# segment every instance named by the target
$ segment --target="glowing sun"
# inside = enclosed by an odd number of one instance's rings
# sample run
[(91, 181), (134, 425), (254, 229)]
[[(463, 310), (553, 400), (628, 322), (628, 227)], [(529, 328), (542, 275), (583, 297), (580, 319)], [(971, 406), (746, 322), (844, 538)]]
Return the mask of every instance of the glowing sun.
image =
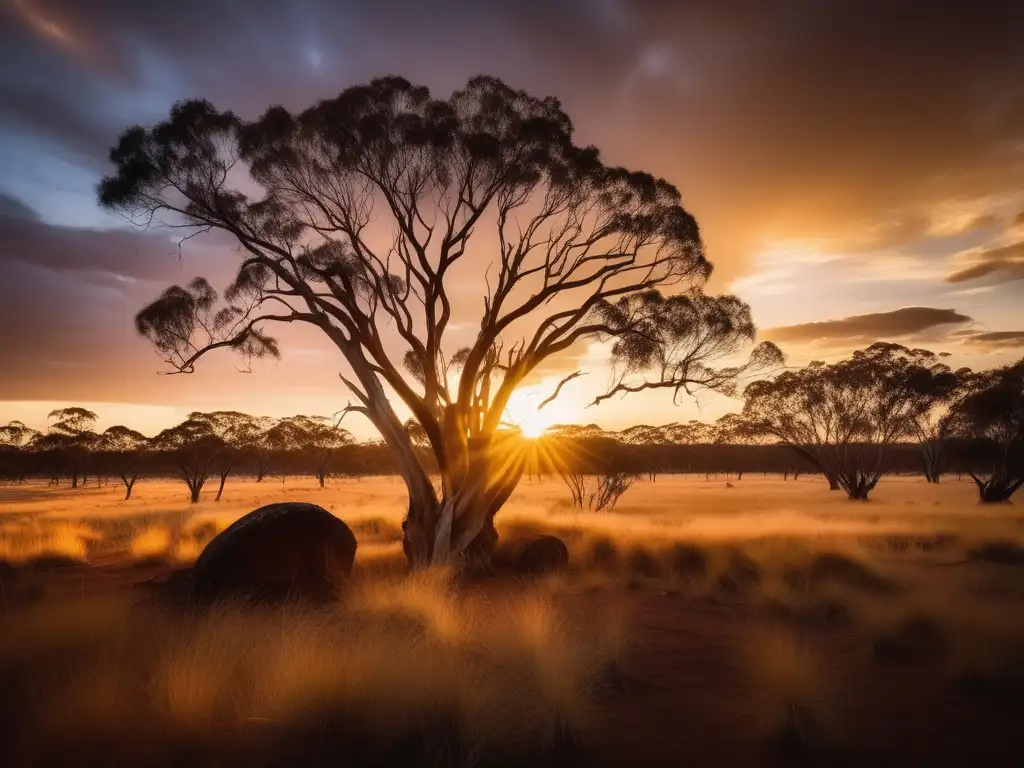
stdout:
[(542, 436), (555, 421), (551, 419), (545, 409), (541, 411), (535, 411), (531, 414), (526, 412), (520, 420), (517, 425), (525, 436), (532, 439)]
[(558, 424), (571, 423), (578, 419), (580, 409), (572, 403), (572, 400), (562, 396), (550, 402), (542, 408), (537, 407), (550, 392), (550, 388), (531, 387), (515, 392), (510, 399), (506, 411), (506, 421), (519, 429), (525, 437), (533, 439), (543, 436), (551, 426)]

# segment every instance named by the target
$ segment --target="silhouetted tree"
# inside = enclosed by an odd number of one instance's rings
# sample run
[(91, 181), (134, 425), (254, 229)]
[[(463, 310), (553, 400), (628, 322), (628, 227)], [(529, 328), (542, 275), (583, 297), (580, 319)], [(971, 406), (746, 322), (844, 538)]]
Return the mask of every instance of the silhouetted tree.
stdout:
[(124, 426), (118, 425), (109, 428), (101, 434), (97, 447), (102, 452), (107, 470), (120, 478), (126, 489), (124, 501), (130, 500), (135, 485), (145, 465), (149, 447), (149, 440), (141, 433)]
[(945, 451), (953, 432), (954, 417), (951, 408), (971, 378), (971, 372), (965, 368), (958, 370), (929, 370), (920, 374), (919, 381), (913, 382), (925, 398), (913, 420), (913, 436), (918, 442), (923, 470), (927, 483), (939, 483), (942, 474)]
[(735, 472), (737, 476), (737, 481), (741, 480), (746, 466), (744, 462), (748, 460), (749, 454), (734, 450), (743, 446), (760, 444), (766, 439), (765, 435), (739, 413), (731, 413), (723, 416), (717, 420), (713, 426), (714, 442), (717, 446), (725, 446), (726, 454), (723, 458), (726, 464), (726, 469)]
[(952, 409), (954, 429), (962, 435), (987, 443), (990, 462), (985, 471), (970, 471), (971, 476), (977, 485), (981, 502), (1006, 502), (1024, 483), (1024, 358), (1014, 364), (977, 374), (968, 382), (968, 392)]
[(24, 482), (27, 469), (27, 456), (30, 446), (39, 436), (38, 431), (27, 427), (22, 421), (11, 421), (6, 425), (0, 427), (0, 466), (5, 467), (10, 478), (20, 484)]
[(227, 479), (246, 452), (256, 445), (258, 447), (259, 441), (263, 434), (263, 420), (237, 411), (215, 411), (207, 413), (195, 412), (189, 414), (188, 420), (207, 425), (209, 433), (218, 439), (209, 443), (209, 447), (215, 450), (213, 469), (219, 480), (215, 501), (221, 500)]
[(89, 456), (99, 438), (92, 429), (99, 416), (94, 412), (78, 406), (52, 410), (47, 417), (53, 421), (46, 435), (41, 436), (35, 443), (40, 450), (50, 453), (54, 460), (67, 471), (71, 479), (72, 488), (78, 488), (80, 477), (85, 483)]
[(832, 485), (841, 486), (852, 500), (865, 500), (886, 470), (886, 450), (895, 443), (914, 434), (916, 422), (931, 408), (943, 390), (934, 382), (950, 373), (933, 352), (908, 349), (898, 344), (876, 343), (833, 365), (815, 361), (801, 370), (787, 371), (770, 380), (755, 381), (746, 388), (743, 415), (751, 430), (786, 444), (820, 468)]
[(314, 474), (321, 488), (325, 486), (326, 478), (341, 448), (351, 445), (354, 441), (350, 433), (325, 417), (309, 417), (301, 415), (281, 419), (268, 432), (268, 438), (275, 446), (300, 453), (310, 461)]
[(162, 431), (153, 440), (154, 445), (164, 456), (189, 489), (191, 503), (198, 503), (201, 491), (209, 477), (215, 472), (224, 449), (224, 441), (214, 433), (208, 421), (190, 418), (180, 424)]
[[(168, 215), (189, 231), (217, 230), (234, 237), (244, 258), (223, 302), (204, 278), (171, 288), (137, 315), (136, 324), (176, 371), (189, 372), (208, 351), (228, 347), (248, 358), (280, 354), (266, 327), (277, 322), (314, 325), (334, 344), (352, 372), (342, 377), (357, 401), (347, 410), (365, 415), (385, 438), (410, 493), (404, 544), (413, 567), (457, 557), (486, 562), (496, 539), (492, 519), (520, 481), (523, 462), (508, 464), (500, 422), (513, 391), (545, 360), (586, 339), (610, 339), (616, 370), (605, 397), (649, 390), (732, 389), (739, 373), (778, 361), (778, 349), (762, 345), (745, 365), (715, 370), (712, 362), (733, 355), (756, 336), (748, 307), (734, 297), (708, 297), (700, 291), (711, 271), (694, 218), (681, 207), (679, 192), (665, 180), (603, 164), (596, 148), (575, 145), (572, 123), (555, 98), (538, 99), (490, 77), (475, 77), (444, 101), (396, 76), (355, 86), (296, 115), (276, 106), (252, 123), (200, 100), (178, 103), (164, 123), (127, 129), (110, 155), (117, 169), (99, 187), (102, 205), (148, 221)], [(451, 294), (462, 258), (471, 251), (482, 254), (477, 273), (484, 294), (478, 334), (468, 347), (452, 349), (446, 335), (453, 313)], [(387, 391), (403, 403), (426, 433), (442, 479), (437, 492)], [(667, 299), (658, 290), (667, 285), (676, 294)]]
[(275, 425), (276, 420), (268, 417), (255, 417), (254, 419), (232, 435), (232, 439), (240, 446), (242, 451), (251, 458), (253, 468), (257, 483), (262, 482), (270, 470), (270, 465), (273, 455), (273, 447), (268, 438), (267, 432)]

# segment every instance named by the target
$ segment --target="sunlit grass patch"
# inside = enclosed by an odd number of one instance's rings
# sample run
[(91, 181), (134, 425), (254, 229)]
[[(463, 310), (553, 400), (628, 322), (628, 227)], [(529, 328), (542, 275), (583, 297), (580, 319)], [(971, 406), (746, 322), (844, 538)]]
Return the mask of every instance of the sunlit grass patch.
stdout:
[(136, 559), (143, 560), (168, 557), (174, 548), (171, 532), (164, 526), (148, 526), (138, 531), (131, 541), (129, 551), (131, 556)]
[(97, 538), (98, 534), (93, 528), (85, 524), (71, 521), (55, 521), (35, 518), (6, 524), (0, 530), (0, 561), (18, 564), (41, 558), (63, 558), (76, 561), (85, 561), (88, 556), (90, 542)]

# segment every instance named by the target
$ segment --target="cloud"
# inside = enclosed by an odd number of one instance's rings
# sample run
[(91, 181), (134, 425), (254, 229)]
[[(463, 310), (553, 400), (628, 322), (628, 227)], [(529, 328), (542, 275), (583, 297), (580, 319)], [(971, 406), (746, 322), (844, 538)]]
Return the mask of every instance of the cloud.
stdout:
[(992, 214), (978, 214), (966, 222), (962, 231), (967, 232), (995, 227), (1000, 224), (1000, 219), (996, 216)]
[(33, 222), (38, 222), (40, 218), (37, 212), (17, 197), (0, 190), (0, 220), (11, 219)]
[(1009, 245), (980, 252), (976, 257), (976, 263), (952, 273), (945, 278), (946, 283), (960, 283), (996, 275), (1004, 282), (1009, 282), (1024, 279), (1024, 240)]
[(950, 274), (946, 279), (947, 283), (960, 283), (974, 280), (992, 275), (996, 275), (1001, 278), (1001, 282), (1011, 282), (1024, 279), (1024, 262), (1015, 262), (1004, 260), (983, 262)]
[(962, 344), (965, 352), (969, 354), (996, 355), (1013, 360), (1020, 356), (1022, 348), (1024, 348), (1024, 331), (983, 331), (965, 330), (949, 334)]
[(87, 280), (116, 284), (117, 280), (151, 280), (163, 278), (170, 272), (169, 268), (178, 258), (177, 247), (167, 234), (129, 229), (99, 229), (53, 225), (43, 221), (37, 213), (17, 198), (0, 191), (0, 276), (9, 264), (17, 262), (42, 267), (60, 274), (77, 274)]
[(1024, 347), (1024, 331), (995, 331), (993, 332), (965, 332), (957, 335), (968, 344), (999, 349)]
[[(101, 400), (111, 380), (131, 382), (124, 397), (144, 395), (126, 371), (158, 368), (149, 349), (124, 339), (133, 314), (165, 285), (203, 273), (220, 286), (208, 263), (178, 262), (174, 241), (163, 233), (129, 231), (78, 210), (71, 228), (70, 170), (77, 170), (75, 205), (92, 207), (91, 186), (107, 168), (106, 152), (124, 126), (161, 120), (174, 100), (199, 95), (249, 118), (275, 102), (297, 110), (381, 73), (401, 73), (445, 95), (477, 72), (495, 73), (514, 86), (561, 98), (584, 143), (595, 143), (610, 162), (658, 173), (679, 186), (697, 219), (716, 268), (714, 290), (752, 272), (756, 254), (782, 241), (833, 242), (868, 250), (899, 249), (902, 255), (924, 238), (934, 262), (985, 244), (980, 234), (956, 243), (933, 238), (939, 203), (1016, 194), (1024, 187), (1024, 155), (1014, 150), (1024, 132), (1018, 30), (1024, 27), (1024, 4), (1011, 1), (967, 4), (874, 0), (856, 2), (696, 3), (551, 0), (546, 3), (394, 0), (184, 3), (167, 0), (46, 0), (0, 8), (0, 70), (17, 74), (0, 77), (0, 175), (10, 196), (0, 196), (0, 289), (10, 296), (2, 317), (7, 327), (47, 329), (0, 340), (0, 369), (10, 358), (2, 350), (17, 348), (19, 374), (0, 383), (5, 396), (27, 397), (49, 386), (54, 396), (72, 397), (88, 388)], [(927, 310), (944, 286), (915, 262), (887, 263), (885, 285), (878, 285), (881, 267), (863, 258), (855, 287), (847, 265), (838, 265), (813, 298), (834, 318), (852, 314), (847, 307), (866, 298), (912, 309), (789, 327), (791, 314), (780, 313), (772, 332), (799, 336), (801, 328), (865, 339), (966, 321), (952, 310)], [(336, 397), (337, 355), (304, 369), (290, 359), (285, 345), (286, 366), (274, 386), (315, 381)], [(1024, 274), (1016, 257), (979, 256), (989, 278)], [(145, 392), (176, 398), (181, 378), (145, 378)], [(822, 274), (797, 265), (785, 284), (803, 285)], [(898, 313), (947, 312), (955, 319), (917, 318), (916, 326)], [(475, 290), (471, 312), (479, 312), (479, 270), (465, 284)], [(70, 363), (85, 365), (74, 378), (50, 375)], [(573, 350), (550, 369), (581, 365)], [(126, 303), (116, 318), (108, 305), (116, 294)], [(437, 39), (453, 41), (439, 57)]]
[(816, 343), (827, 345), (837, 342), (850, 343), (865, 343), (887, 338), (912, 336), (941, 326), (971, 322), (972, 318), (954, 310), (924, 307), (908, 307), (892, 311), (854, 316), (836, 320), (813, 322), (767, 329), (760, 334), (765, 339), (781, 343)]
[(930, 217), (919, 213), (906, 213), (867, 227), (863, 232), (855, 233), (850, 237), (831, 241), (829, 245), (830, 250), (837, 253), (859, 253), (896, 248), (927, 237), (932, 225)]

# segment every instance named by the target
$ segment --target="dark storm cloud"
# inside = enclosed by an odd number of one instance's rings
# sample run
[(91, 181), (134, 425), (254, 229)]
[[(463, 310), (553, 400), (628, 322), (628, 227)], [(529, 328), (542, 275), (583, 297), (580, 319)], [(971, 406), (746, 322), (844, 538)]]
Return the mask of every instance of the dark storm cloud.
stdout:
[(924, 307), (908, 307), (892, 311), (854, 316), (836, 320), (807, 323), (766, 329), (761, 335), (766, 339), (782, 343), (816, 343), (827, 345), (832, 342), (868, 342), (887, 338), (911, 336), (942, 326), (970, 322), (972, 318), (951, 309), (944, 309)]

